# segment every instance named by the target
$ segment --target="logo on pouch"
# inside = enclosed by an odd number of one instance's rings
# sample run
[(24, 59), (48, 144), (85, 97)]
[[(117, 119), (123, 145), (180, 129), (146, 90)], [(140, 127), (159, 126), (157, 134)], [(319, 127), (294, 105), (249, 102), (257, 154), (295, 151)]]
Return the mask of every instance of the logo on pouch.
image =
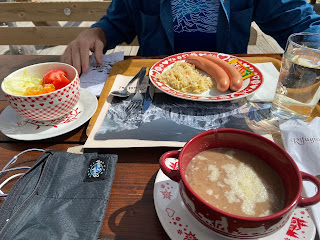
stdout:
[(101, 180), (105, 179), (106, 173), (106, 165), (104, 161), (100, 159), (91, 159), (88, 167), (85, 179), (85, 181), (94, 181)]
[(95, 178), (99, 177), (102, 172), (105, 171), (105, 167), (104, 163), (100, 160), (97, 160), (94, 164), (90, 166), (90, 168), (88, 172), (88, 176), (90, 177), (94, 177)]

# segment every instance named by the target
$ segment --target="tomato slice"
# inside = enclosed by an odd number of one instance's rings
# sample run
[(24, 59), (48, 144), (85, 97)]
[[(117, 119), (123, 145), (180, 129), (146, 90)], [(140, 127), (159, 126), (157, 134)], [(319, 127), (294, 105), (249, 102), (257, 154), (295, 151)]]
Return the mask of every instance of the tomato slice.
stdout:
[(60, 89), (64, 87), (70, 83), (71, 82), (67, 77), (66, 78), (67, 74), (65, 71), (58, 69), (54, 69), (45, 73), (42, 80), (42, 84), (43, 86), (46, 84), (53, 84), (55, 87), (55, 89)]

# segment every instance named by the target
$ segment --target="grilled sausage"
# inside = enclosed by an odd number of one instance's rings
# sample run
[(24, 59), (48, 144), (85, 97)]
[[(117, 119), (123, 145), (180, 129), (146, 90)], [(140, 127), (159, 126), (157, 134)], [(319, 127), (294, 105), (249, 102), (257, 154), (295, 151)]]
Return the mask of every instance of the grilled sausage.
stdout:
[(207, 59), (197, 56), (190, 55), (192, 56), (186, 56), (186, 62), (187, 62), (194, 65), (198, 68), (209, 74), (216, 82), (217, 84), (217, 88), (220, 92), (224, 92), (229, 89), (230, 80), (225, 70), (218, 65)]
[(234, 91), (238, 91), (242, 86), (243, 85), (243, 81), (242, 77), (240, 73), (234, 66), (223, 60), (218, 58), (218, 57), (206, 55), (204, 55), (200, 57), (202, 57), (209, 60), (218, 65), (225, 70), (229, 77), (230, 81), (230, 89)]

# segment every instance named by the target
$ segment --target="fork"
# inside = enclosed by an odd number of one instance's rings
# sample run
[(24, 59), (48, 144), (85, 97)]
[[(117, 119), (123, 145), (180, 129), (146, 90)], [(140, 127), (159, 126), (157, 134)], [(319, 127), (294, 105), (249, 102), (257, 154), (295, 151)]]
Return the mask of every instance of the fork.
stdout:
[(146, 67), (142, 67), (139, 76), (139, 80), (137, 84), (136, 91), (135, 95), (132, 97), (131, 101), (127, 107), (125, 111), (128, 113), (128, 112), (132, 112), (140, 107), (142, 107), (143, 99), (143, 97), (141, 93), (140, 92), (140, 87), (146, 73)]

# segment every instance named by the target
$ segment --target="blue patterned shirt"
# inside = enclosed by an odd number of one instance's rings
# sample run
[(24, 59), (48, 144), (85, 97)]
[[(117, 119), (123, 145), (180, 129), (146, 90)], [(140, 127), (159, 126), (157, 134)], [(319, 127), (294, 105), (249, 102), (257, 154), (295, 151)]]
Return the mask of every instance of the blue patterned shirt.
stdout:
[[(216, 51), (219, 52), (233, 54), (246, 53), (250, 35), (250, 25), (254, 20), (263, 32), (273, 37), (284, 49), (289, 35), (295, 32), (313, 32), (320, 33), (320, 15), (313, 12), (313, 6), (309, 4), (304, 0), (220, 0), (219, 13), (216, 35)], [(99, 22), (92, 25), (92, 27), (99, 27), (105, 32), (107, 41), (107, 46), (103, 51), (114, 48), (119, 44), (125, 42), (129, 44), (138, 35), (140, 47), (137, 55), (142, 56), (173, 55), (177, 51), (175, 47), (174, 38), (172, 7), (171, 0), (163, 0), (159, 1), (147, 0), (112, 0), (107, 10), (107, 14), (102, 17)], [(196, 37), (195, 43), (204, 41)], [(207, 23), (212, 21), (204, 21)]]
[(171, 4), (173, 19), (174, 42), (175, 46), (175, 52), (199, 51), (203, 50), (208, 51), (216, 51), (216, 36), (218, 19), (219, 9), (220, 0), (171, 0)]

